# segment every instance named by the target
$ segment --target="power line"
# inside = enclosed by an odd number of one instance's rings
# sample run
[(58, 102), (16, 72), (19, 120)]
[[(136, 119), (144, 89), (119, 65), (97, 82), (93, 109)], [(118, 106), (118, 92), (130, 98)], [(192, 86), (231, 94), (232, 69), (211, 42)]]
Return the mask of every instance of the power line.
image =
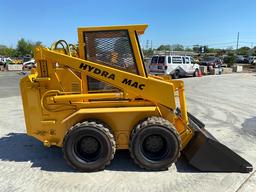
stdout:
[(161, 45), (168, 45), (173, 46), (171, 45), (179, 44), (186, 48), (192, 48), (196, 45), (201, 46), (208, 46), (210, 48), (221, 48), (228, 47), (226, 48), (233, 46), (231, 47), (236, 47), (236, 50), (238, 50), (240, 44), (240, 48), (242, 46), (247, 46), (253, 48), (253, 44), (254, 46), (256, 43), (256, 42), (250, 41), (240, 41), (240, 35), (237, 39), (238, 41), (225, 42), (211, 43), (210, 44), (204, 43), (197, 43), (192, 45), (188, 45), (180, 43), (170, 43), (166, 42), (166, 43), (161, 40), (161, 42), (154, 41), (154, 46), (152, 42), (152, 40), (146, 40), (145, 44), (142, 44), (142, 46), (148, 49), (151, 48), (151, 49), (156, 48)]

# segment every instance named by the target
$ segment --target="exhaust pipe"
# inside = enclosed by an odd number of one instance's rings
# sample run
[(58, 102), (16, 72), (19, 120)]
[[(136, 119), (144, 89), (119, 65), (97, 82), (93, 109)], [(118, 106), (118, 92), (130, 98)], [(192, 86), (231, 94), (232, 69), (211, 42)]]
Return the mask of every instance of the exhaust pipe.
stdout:
[(205, 129), (205, 125), (199, 120), (188, 112), (189, 123), (194, 132), (194, 136), (186, 147), (183, 151), (184, 155), (190, 164), (201, 171), (210, 172), (239, 172), (248, 173), (253, 170), (253, 166), (247, 161), (226, 146), (222, 144), (215, 138)]

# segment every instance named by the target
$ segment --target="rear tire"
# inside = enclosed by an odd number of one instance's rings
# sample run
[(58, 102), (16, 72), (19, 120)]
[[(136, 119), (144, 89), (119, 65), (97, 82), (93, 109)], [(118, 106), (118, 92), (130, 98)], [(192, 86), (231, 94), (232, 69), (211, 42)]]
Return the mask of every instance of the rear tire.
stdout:
[(142, 168), (155, 171), (158, 170), (166, 170), (170, 166), (177, 160), (180, 155), (181, 145), (181, 141), (179, 135), (176, 130), (170, 122), (160, 117), (150, 117), (140, 123), (134, 128), (130, 138), (129, 148), (131, 156), (136, 164), (137, 164)]
[(110, 162), (113, 158), (116, 150), (115, 141), (113, 136), (109, 129), (102, 123), (100, 123), (93, 121), (85, 121), (75, 125), (69, 130), (65, 136), (63, 144), (63, 149), (64, 157), (68, 163), (70, 165), (74, 168), (80, 171), (87, 172), (99, 171), (104, 169), (106, 165), (110, 164)]
[(180, 73), (177, 69), (174, 73), (173, 75), (172, 73), (172, 78), (174, 79), (178, 79), (180, 77)]
[(200, 70), (196, 69), (193, 75), (195, 77), (199, 77), (199, 71)]

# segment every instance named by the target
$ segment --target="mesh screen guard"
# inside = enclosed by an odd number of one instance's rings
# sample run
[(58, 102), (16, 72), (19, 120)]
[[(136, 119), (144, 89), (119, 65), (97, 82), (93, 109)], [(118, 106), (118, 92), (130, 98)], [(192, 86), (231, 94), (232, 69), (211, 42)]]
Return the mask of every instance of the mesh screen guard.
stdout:
[(116, 31), (102, 31), (84, 32), (84, 38), (86, 54), (86, 59), (93, 62), (104, 64), (110, 66), (129, 72), (137, 74), (138, 73), (132, 48), (129, 36), (128, 31), (124, 30), (120, 30)]

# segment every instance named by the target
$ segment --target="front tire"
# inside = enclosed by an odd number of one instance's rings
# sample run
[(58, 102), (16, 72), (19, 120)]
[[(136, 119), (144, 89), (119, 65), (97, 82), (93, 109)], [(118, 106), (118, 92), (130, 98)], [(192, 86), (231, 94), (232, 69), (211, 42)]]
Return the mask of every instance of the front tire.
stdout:
[(104, 169), (106, 165), (110, 164), (110, 161), (113, 159), (116, 149), (114, 137), (110, 131), (104, 124), (93, 121), (84, 121), (73, 126), (67, 133), (64, 139), (63, 145), (63, 149), (64, 157), (68, 163), (70, 165), (74, 168), (80, 171), (87, 172), (99, 171)]
[(155, 171), (158, 170), (166, 170), (170, 166), (177, 160), (180, 155), (181, 145), (181, 141), (179, 135), (176, 130), (170, 122), (160, 117), (150, 117), (140, 123), (134, 128), (130, 138), (130, 142), (129, 146), (130, 154), (136, 164), (137, 164), (142, 168)]

